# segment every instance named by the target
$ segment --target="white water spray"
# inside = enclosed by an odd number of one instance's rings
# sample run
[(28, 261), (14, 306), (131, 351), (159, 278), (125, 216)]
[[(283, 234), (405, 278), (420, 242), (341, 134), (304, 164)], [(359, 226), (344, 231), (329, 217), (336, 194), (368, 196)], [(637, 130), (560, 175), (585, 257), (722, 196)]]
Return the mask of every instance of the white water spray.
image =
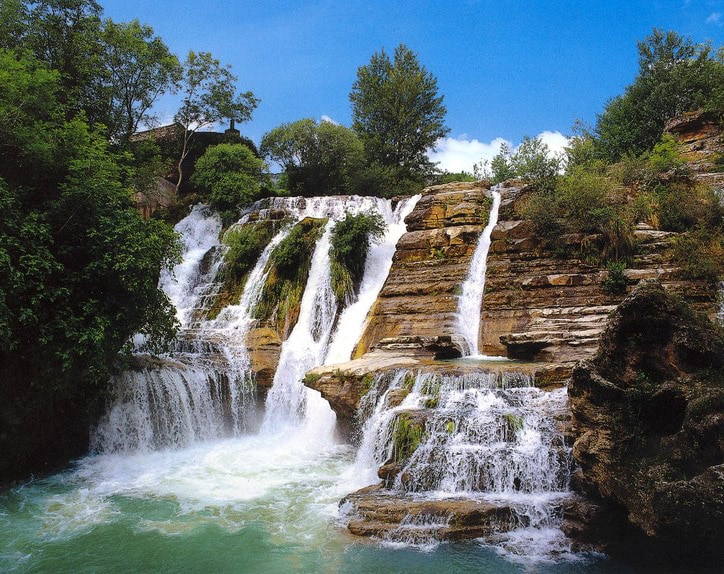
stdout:
[(462, 293), (459, 298), (457, 318), (458, 324), (458, 330), (463, 339), (465, 348), (462, 353), (466, 356), (479, 356), (479, 346), (481, 315), (484, 293), (488, 251), (491, 243), (491, 236), (493, 229), (497, 223), (501, 197), (500, 191), (492, 188), (492, 205), (488, 222), (480, 237), (473, 256), (467, 278), (462, 286)]

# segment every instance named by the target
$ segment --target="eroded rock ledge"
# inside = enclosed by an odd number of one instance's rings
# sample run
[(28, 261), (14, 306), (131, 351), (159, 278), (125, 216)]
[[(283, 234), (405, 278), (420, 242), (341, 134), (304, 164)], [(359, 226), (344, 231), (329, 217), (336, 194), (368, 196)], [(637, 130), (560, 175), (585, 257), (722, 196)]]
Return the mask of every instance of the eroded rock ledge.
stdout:
[[(573, 486), (606, 506), (605, 516), (610, 528), (597, 532), (609, 552), (635, 555), (648, 560), (676, 560), (687, 565), (724, 559), (724, 336), (723, 331), (666, 292), (660, 283), (650, 280), (639, 285), (611, 316), (595, 359), (581, 363), (574, 369), (569, 391), (575, 441), (573, 454), (580, 467)], [(589, 526), (596, 527), (596, 520), (591, 518)]]

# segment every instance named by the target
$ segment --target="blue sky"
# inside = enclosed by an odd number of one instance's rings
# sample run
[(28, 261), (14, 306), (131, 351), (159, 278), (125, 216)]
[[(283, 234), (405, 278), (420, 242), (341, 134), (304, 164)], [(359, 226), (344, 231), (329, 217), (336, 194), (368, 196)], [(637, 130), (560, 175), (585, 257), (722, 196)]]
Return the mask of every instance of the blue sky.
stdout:
[[(189, 50), (208, 51), (224, 63), (231, 64), (241, 91), (251, 90), (261, 101), (251, 121), (239, 126), (243, 134), (258, 143), (264, 133), (283, 123), (309, 117), (319, 119), (326, 117), (348, 126), (352, 122), (348, 96), (359, 66), (366, 64), (373, 53), (383, 48), (390, 53), (401, 42), (417, 53), (422, 64), (437, 77), (440, 94), (444, 95), (450, 134), (433, 157), (449, 169), (471, 168), (472, 162), (495, 153), (503, 140), (517, 146), (523, 136), (543, 134), (553, 148), (564, 140), (555, 133), (569, 134), (576, 118), (592, 124), (608, 99), (620, 93), (634, 78), (637, 68), (636, 44), (656, 27), (676, 31), (698, 42), (710, 40), (715, 47), (724, 45), (724, 0), (580, 0), (512, 1), (500, 0), (414, 1), (315, 0), (307, 1), (251, 0), (100, 0), (107, 16), (121, 22), (136, 18), (152, 27), (181, 59)], [(158, 106), (160, 117), (171, 118), (176, 102), (166, 97)]]

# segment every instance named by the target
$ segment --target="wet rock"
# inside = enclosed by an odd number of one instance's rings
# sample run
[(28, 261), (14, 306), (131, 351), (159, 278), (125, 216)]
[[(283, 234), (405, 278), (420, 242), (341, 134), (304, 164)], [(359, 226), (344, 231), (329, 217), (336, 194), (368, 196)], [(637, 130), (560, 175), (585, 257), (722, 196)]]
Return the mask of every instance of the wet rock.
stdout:
[(515, 524), (513, 512), (508, 505), (496, 505), (479, 499), (461, 498), (448, 498), (444, 500), (427, 500), (423, 498), (386, 491), (377, 486), (371, 486), (344, 497), (340, 504), (349, 517), (348, 528), (352, 534), (382, 539), (419, 542), (423, 540), (463, 540), (484, 537), (512, 529)]

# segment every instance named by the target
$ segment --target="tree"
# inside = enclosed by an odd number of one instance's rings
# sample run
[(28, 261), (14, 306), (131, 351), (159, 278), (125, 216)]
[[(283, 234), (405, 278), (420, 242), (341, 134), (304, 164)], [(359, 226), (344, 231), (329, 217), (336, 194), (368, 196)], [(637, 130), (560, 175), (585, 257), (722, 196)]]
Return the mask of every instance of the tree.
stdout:
[(202, 156), (197, 160), (191, 182), (207, 195), (209, 203), (222, 214), (222, 219), (228, 222), (238, 217), (238, 207), (247, 206), (257, 199), (261, 191), (261, 184), (265, 179), (266, 165), (249, 148), (241, 144), (220, 144), (208, 148)]
[(182, 105), (175, 117), (175, 121), (179, 123), (183, 130), (183, 144), (177, 167), (178, 174), (177, 189), (181, 187), (183, 179), (183, 162), (189, 152), (189, 143), (198, 130), (227, 118), (240, 122), (248, 120), (260, 101), (250, 92), (237, 94), (234, 85), (237, 79), (231, 72), (230, 67), (222, 65), (207, 52), (196, 52), (190, 51), (184, 65), (181, 91), (183, 95)]
[(90, 124), (95, 125), (105, 122), (101, 85), (104, 67), (102, 56), (103, 50), (101, 39), (101, 21), (102, 7), (94, 0), (39, 0), (31, 3), (25, 33), (22, 37), (22, 48), (27, 48), (50, 69), (57, 71), (60, 75), (62, 88), (59, 92), (59, 102), (64, 106), (68, 119), (83, 109)]
[(595, 130), (595, 139), (598, 157), (613, 163), (627, 154), (638, 155), (652, 148), (660, 139), (667, 122), (685, 112), (701, 108), (709, 108), (715, 95), (724, 83), (724, 62), (713, 57), (709, 44), (695, 44), (688, 38), (671, 31), (665, 32), (656, 28), (644, 41), (638, 43), (639, 61), (639, 71), (633, 83), (627, 87), (624, 93), (608, 102), (603, 112), (598, 118)]
[(507, 144), (503, 143), (499, 153), (491, 160), (492, 182), (497, 183), (513, 177), (517, 177), (540, 186), (550, 182), (557, 174), (561, 166), (561, 158), (551, 153), (547, 145), (539, 138), (531, 138), (526, 135), (515, 151), (511, 152)]
[(182, 70), (178, 60), (159, 37), (153, 35), (153, 29), (134, 20), (129, 23), (116, 23), (109, 19), (105, 21), (102, 32), (102, 38), (104, 50), (104, 62), (107, 69), (104, 89), (107, 108), (107, 124), (110, 140), (115, 141), (127, 141), (132, 134), (138, 130), (139, 124), (153, 125), (157, 118), (150, 113), (151, 107), (162, 94), (175, 91), (181, 79)]
[(134, 333), (145, 332), (157, 343), (169, 342), (174, 333), (174, 314), (166, 295), (157, 288), (160, 269), (178, 255), (175, 232), (161, 221), (144, 221), (133, 204), (125, 167), (111, 150), (103, 131), (90, 127), (82, 111), (68, 120), (68, 110), (78, 103), (62, 104), (70, 97), (60, 72), (48, 69), (35, 58), (0, 49), (0, 126), (4, 132), (0, 147), (0, 273), (0, 453), (0, 481), (44, 469), (49, 460), (56, 465), (83, 453), (87, 445), (87, 431), (103, 402), (105, 386), (119, 351)]
[(356, 179), (364, 165), (364, 151), (361, 141), (349, 128), (326, 121), (317, 123), (312, 119), (304, 119), (296, 122), (283, 124), (263, 136), (260, 150), (263, 156), (281, 164), (285, 171), (287, 188), (292, 193), (306, 196), (319, 195), (347, 194), (352, 192)]
[(450, 131), (444, 124), (446, 109), (443, 103), (443, 96), (438, 96), (437, 79), (419, 63), (417, 55), (401, 43), (395, 50), (392, 62), (384, 49), (374, 54), (368, 64), (359, 68), (350, 96), (353, 118), (352, 128), (362, 139), (369, 161), (384, 167), (396, 170), (402, 178), (419, 178), (430, 173), (432, 166), (426, 155), (427, 150), (433, 147), (438, 139), (446, 135)]

